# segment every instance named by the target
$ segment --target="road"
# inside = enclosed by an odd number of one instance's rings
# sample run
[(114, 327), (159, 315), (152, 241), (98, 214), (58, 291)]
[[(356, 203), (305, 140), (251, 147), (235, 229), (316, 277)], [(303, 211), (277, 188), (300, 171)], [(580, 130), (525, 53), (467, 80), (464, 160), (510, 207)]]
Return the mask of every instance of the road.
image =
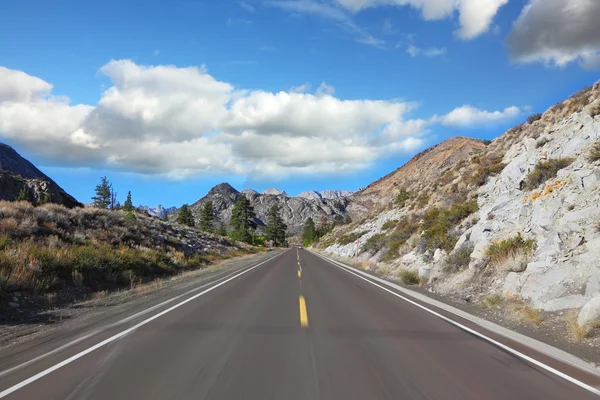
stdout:
[(2, 377), (0, 381), (0, 397), (12, 399), (370, 399), (593, 399), (595, 395), (566, 380), (529, 363), (359, 278), (305, 250), (291, 249), (265, 263), (248, 269), (188, 299), (186, 303), (164, 310), (150, 321), (138, 321), (127, 330), (123, 327), (113, 329)]

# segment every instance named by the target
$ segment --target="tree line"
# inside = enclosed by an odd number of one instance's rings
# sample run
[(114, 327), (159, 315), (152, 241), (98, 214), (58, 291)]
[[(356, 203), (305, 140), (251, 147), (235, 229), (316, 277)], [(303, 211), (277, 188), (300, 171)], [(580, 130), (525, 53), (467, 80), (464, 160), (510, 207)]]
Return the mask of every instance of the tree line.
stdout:
[[(228, 236), (235, 240), (257, 245), (264, 245), (267, 240), (277, 246), (287, 246), (287, 226), (284, 222), (277, 204), (270, 209), (263, 235), (257, 233), (256, 215), (250, 201), (242, 195), (237, 198), (230, 221), (231, 231), (227, 231), (226, 227), (223, 223), (217, 224), (214, 207), (212, 201), (207, 201), (201, 209), (198, 223), (188, 204), (184, 204), (178, 211), (176, 221), (183, 225), (197, 228), (205, 232), (212, 233), (222, 236)], [(116, 200), (117, 194), (106, 177), (102, 177), (100, 182), (95, 189), (95, 194), (92, 198), (94, 207), (105, 209), (125, 210), (127, 219), (135, 218), (133, 213), (134, 209), (130, 190), (123, 205)], [(164, 214), (163, 220), (168, 220), (168, 215)]]
[(322, 216), (319, 225), (320, 226), (316, 226), (314, 220), (310, 217), (306, 219), (303, 229), (302, 236), (302, 240), (303, 246), (307, 247), (319, 241), (320, 238), (333, 231), (336, 226), (341, 225), (348, 224), (352, 222), (349, 216), (345, 218), (338, 216), (335, 217), (332, 223), (328, 223), (326, 217)]

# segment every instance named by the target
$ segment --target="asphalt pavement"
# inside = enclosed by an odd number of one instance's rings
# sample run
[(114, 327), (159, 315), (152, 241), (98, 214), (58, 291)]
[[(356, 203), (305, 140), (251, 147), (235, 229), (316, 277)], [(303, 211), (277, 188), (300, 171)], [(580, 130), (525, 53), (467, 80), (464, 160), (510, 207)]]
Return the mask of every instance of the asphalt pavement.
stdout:
[(17, 399), (367, 399), (594, 399), (597, 395), (481, 339), (391, 294), (305, 250), (293, 248), (261, 265), (251, 265), (232, 276), (131, 323), (127, 326), (116, 327), (0, 377), (0, 398)]

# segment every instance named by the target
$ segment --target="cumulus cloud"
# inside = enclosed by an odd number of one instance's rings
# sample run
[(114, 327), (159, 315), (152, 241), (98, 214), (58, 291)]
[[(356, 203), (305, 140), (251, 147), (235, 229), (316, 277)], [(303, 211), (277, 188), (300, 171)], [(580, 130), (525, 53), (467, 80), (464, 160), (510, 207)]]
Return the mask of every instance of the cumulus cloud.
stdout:
[(234, 174), (255, 177), (281, 177), (297, 174), (331, 174), (364, 169), (383, 156), (404, 152), (411, 152), (425, 145), (429, 128), (436, 124), (456, 125), (479, 124), (500, 119), (512, 113), (511, 107), (503, 112), (490, 112), (464, 107), (445, 116), (427, 120), (406, 118), (417, 105), (409, 102), (381, 100), (345, 100), (334, 97), (334, 90), (323, 82), (314, 95), (305, 88), (274, 93), (260, 90), (241, 90), (212, 76), (205, 67), (143, 66), (128, 60), (114, 60), (99, 69), (112, 83), (95, 105), (72, 105), (67, 97), (52, 97), (52, 85), (39, 78), (4, 68), (0, 71), (0, 94), (0, 137), (9, 138), (11, 142), (54, 160), (56, 165), (87, 166), (94, 164), (126, 171), (182, 178), (211, 174)]
[(456, 11), (459, 13), (459, 19), (460, 27), (456, 32), (457, 36), (464, 39), (472, 39), (488, 31), (493, 20), (499, 9), (509, 1), (507, 0), (335, 0), (336, 3), (353, 12), (358, 12), (364, 9), (382, 6), (409, 6), (421, 11), (422, 17), (426, 20), (439, 20), (452, 17)]
[(483, 110), (467, 105), (453, 109), (450, 113), (440, 117), (436, 116), (432, 117), (431, 121), (435, 123), (439, 123), (446, 126), (464, 127), (504, 121), (509, 120), (521, 115), (522, 111), (519, 107), (514, 106), (508, 107), (501, 111), (491, 111)]
[(550, 1), (536, 0), (530, 0), (513, 25), (512, 30), (506, 40), (506, 44), (512, 58), (521, 62), (533, 62), (538, 61), (563, 66), (578, 59), (585, 68), (595, 68), (599, 66), (600, 48), (600, 1), (594, 0), (554, 0)]

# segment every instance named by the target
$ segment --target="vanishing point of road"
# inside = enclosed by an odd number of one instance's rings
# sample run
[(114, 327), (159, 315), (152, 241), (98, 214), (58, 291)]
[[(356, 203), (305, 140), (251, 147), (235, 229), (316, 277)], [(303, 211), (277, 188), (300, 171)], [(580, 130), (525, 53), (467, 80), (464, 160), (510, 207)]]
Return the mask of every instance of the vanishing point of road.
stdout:
[(224, 399), (340, 399), (454, 399), (458, 400), (507, 399), (594, 399), (596, 395), (460, 328), (306, 250), (292, 248), (258, 265), (251, 265), (235, 274), (168, 304), (126, 326), (112, 328), (0, 377), (0, 399)]

